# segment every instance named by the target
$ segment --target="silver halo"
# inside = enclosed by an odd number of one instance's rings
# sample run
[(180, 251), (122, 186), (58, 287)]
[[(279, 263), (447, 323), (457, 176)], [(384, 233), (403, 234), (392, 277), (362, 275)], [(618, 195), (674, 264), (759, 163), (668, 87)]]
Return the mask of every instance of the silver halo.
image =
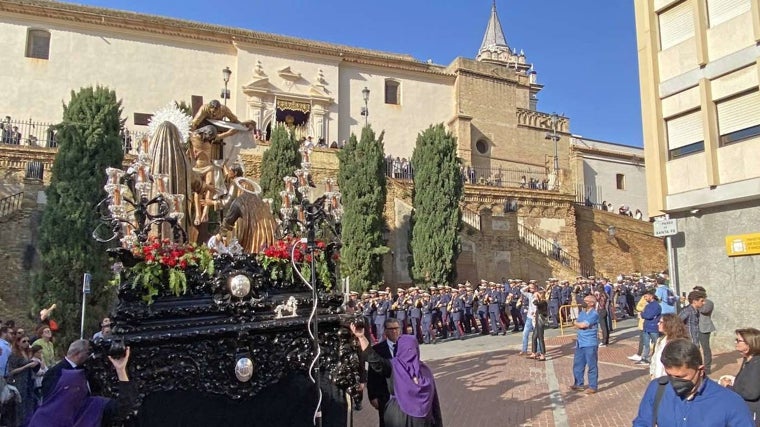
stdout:
[[(244, 177), (238, 177), (234, 179), (234, 181), (237, 187), (241, 190), (248, 193), (258, 196), (262, 193), (262, 189), (258, 183), (248, 178)], [(256, 190), (252, 191), (247, 189), (240, 184), (244, 182), (251, 185)]]

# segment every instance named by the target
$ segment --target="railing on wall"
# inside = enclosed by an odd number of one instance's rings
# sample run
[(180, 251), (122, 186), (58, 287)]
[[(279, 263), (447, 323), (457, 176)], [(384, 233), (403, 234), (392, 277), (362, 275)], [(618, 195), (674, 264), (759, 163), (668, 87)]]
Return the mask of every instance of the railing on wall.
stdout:
[(19, 192), (14, 194), (0, 199), (0, 218), (3, 218), (19, 210), (20, 210), (23, 198), (23, 192)]
[(518, 232), (520, 241), (525, 243), (547, 256), (559, 262), (569, 268), (577, 272), (585, 277), (595, 274), (593, 269), (589, 266), (584, 264), (577, 258), (567, 252), (556, 243), (549, 240), (537, 234), (523, 225), (518, 223)]
[[(527, 166), (523, 167), (507, 167), (483, 168), (467, 166), (462, 168), (462, 179), (465, 184), (528, 189), (543, 190), (549, 190), (552, 186), (551, 180), (552, 178), (544, 167)], [(395, 159), (385, 158), (385, 172), (387, 177), (403, 180), (413, 180), (414, 172), (411, 162), (405, 159)]]
[[(31, 119), (25, 120), (17, 120), (7, 115), (5, 118), (0, 119), (0, 144), (47, 148), (57, 148), (58, 144), (55, 125), (54, 123), (38, 122)], [(137, 154), (139, 143), (147, 133), (145, 132), (131, 132), (127, 129), (122, 129), (119, 135), (124, 153)]]
[(0, 123), (0, 143), (8, 145), (14, 145), (53, 148), (57, 146), (54, 123), (36, 122), (31, 119), (27, 120), (14, 120), (10, 116), (6, 116)]
[(462, 219), (463, 222), (480, 231), (481, 229), (481, 216), (479, 213), (465, 207), (461, 207)]
[(583, 184), (577, 183), (575, 190), (575, 203), (583, 206), (597, 208), (601, 208), (601, 204), (603, 200), (603, 188), (600, 186), (584, 186)]

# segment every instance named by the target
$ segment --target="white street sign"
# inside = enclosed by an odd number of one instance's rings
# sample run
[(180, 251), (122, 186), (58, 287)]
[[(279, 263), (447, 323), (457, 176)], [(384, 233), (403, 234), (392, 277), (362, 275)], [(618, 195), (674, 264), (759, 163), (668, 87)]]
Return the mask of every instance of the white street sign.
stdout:
[(654, 222), (654, 237), (663, 237), (670, 236), (674, 235), (678, 233), (677, 228), (676, 219), (667, 219), (663, 220), (659, 220)]

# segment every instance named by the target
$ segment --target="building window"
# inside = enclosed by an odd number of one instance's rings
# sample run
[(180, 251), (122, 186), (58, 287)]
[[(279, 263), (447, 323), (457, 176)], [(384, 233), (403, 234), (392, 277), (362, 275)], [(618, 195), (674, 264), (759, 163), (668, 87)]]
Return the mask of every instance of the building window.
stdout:
[(701, 119), (700, 110), (698, 110), (670, 119), (666, 120), (667, 140), (669, 154), (671, 159), (694, 153), (699, 152), (704, 150), (704, 140), (703, 123)]
[(709, 26), (713, 27), (718, 25), (751, 10), (751, 0), (707, 0), (707, 6)]
[(45, 60), (49, 59), (50, 33), (44, 30), (29, 29), (27, 33), (26, 52), (26, 57), (32, 58), (45, 59)]
[(398, 81), (387, 79), (385, 82), (385, 103), (387, 104), (400, 105), (400, 84)]
[(616, 174), (616, 188), (619, 190), (625, 190), (625, 175), (623, 174)]
[(736, 142), (752, 138), (760, 135), (760, 93), (757, 89), (753, 91), (744, 93), (720, 102), (716, 104), (718, 121), (718, 128), (720, 136), (720, 145), (722, 146)]
[(704, 151), (704, 143), (705, 142), (701, 141), (696, 143), (688, 145), (675, 149), (669, 151), (669, 160), (673, 160), (687, 155), (702, 152)]
[(488, 153), (489, 147), (489, 146), (488, 142), (482, 139), (476, 142), (475, 147), (478, 153), (483, 154), (483, 155)]
[(659, 24), (661, 51), (676, 45), (694, 36), (695, 34), (693, 6), (690, 1), (684, 1), (674, 6), (659, 14), (658, 18)]

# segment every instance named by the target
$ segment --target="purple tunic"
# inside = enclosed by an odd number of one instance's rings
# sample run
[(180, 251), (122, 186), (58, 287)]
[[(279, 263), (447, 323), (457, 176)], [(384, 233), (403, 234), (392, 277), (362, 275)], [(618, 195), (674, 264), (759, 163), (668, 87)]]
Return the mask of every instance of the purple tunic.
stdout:
[(29, 427), (100, 427), (104, 410), (109, 400), (108, 398), (90, 396), (89, 390), (84, 370), (78, 369), (64, 369), (58, 382), (53, 390), (33, 415)]

